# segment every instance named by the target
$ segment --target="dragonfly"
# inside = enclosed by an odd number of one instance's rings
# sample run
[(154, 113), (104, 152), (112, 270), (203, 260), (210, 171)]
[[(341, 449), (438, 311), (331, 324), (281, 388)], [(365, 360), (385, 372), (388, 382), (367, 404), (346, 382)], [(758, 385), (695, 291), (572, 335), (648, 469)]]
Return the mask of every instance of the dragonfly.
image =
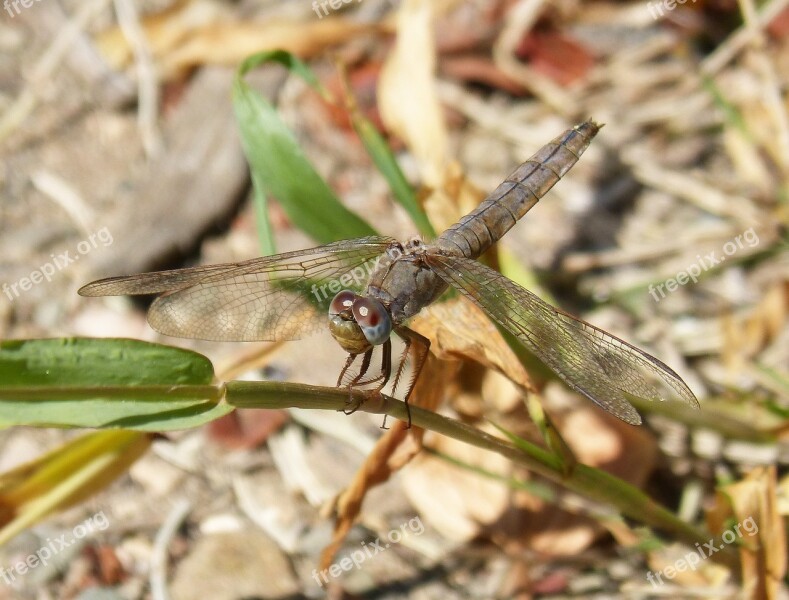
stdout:
[[(663, 362), (635, 346), (548, 303), (476, 259), (501, 238), (575, 165), (601, 127), (591, 119), (564, 132), (527, 159), (474, 209), (430, 242), (414, 239), (402, 243), (390, 237), (376, 236), (338, 241), (321, 246), (238, 262), (194, 267), (102, 279), (85, 285), (78, 292), (84, 296), (158, 294), (148, 310), (148, 321), (155, 330), (170, 336), (222, 341), (273, 341), (299, 339), (326, 327), (348, 356), (336, 384), (349, 389), (349, 404), (354, 388), (374, 396), (391, 382), (393, 396), (410, 357), (414, 366), (404, 398), (406, 406), (429, 352), (430, 341), (407, 325), (408, 320), (452, 288), (470, 300), (559, 376), (570, 387), (620, 419), (636, 426), (642, 420), (629, 400), (633, 396), (651, 401), (675, 400), (698, 409), (698, 400), (680, 376)], [(392, 332), (404, 341), (403, 351), (394, 369), (392, 358)], [(381, 347), (380, 368), (370, 373), (374, 349)]]

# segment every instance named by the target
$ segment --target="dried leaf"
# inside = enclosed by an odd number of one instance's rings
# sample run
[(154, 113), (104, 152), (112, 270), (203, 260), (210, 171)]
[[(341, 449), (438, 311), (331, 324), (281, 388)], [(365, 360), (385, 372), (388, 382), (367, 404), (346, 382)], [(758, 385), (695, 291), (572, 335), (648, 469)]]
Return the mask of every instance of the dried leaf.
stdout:
[(784, 524), (778, 509), (776, 478), (776, 467), (756, 467), (743, 480), (720, 488), (717, 495), (717, 505), (707, 513), (707, 521), (711, 530), (722, 535), (723, 542), (736, 545), (740, 552), (743, 585), (748, 598), (778, 599), (787, 567), (787, 542)]
[[(636, 486), (643, 485), (654, 466), (658, 454), (655, 439), (645, 429), (632, 427), (593, 407), (580, 406), (556, 416), (557, 425), (578, 462), (605, 470)], [(588, 516), (568, 507), (561, 507), (520, 490), (513, 499), (518, 510), (509, 512), (507, 521), (497, 524), (495, 529), (497, 541), (515, 551), (528, 549), (554, 556), (573, 556), (587, 549), (603, 532), (602, 524)]]
[(516, 57), (529, 63), (535, 71), (544, 75), (562, 86), (568, 86), (586, 76), (594, 65), (594, 57), (581, 43), (558, 30), (548, 28), (529, 32), (523, 39), (516, 50)]
[[(421, 516), (447, 538), (456, 541), (467, 541), (479, 533), (481, 524), (492, 524), (500, 518), (509, 505), (510, 490), (507, 486), (451, 464), (439, 457), (421, 454), (402, 475), (404, 491)], [(458, 441), (437, 435), (432, 444), (433, 449), (466, 463), (508, 477), (513, 464), (500, 455), (480, 450)]]
[[(355, 476), (352, 482), (341, 494), (337, 500), (337, 513), (332, 540), (329, 545), (324, 548), (321, 555), (320, 569), (328, 569), (333, 562), (336, 554), (342, 546), (358, 515), (368, 490), (375, 486), (388, 480), (394, 470), (388, 464), (389, 459), (408, 437), (408, 431), (403, 423), (398, 421), (381, 437), (373, 450)], [(415, 443), (411, 450), (415, 454), (420, 449)]]
[[(182, 2), (167, 10), (148, 16), (142, 20), (142, 26), (149, 49), (159, 69), (160, 78), (169, 79), (175, 77), (196, 66), (211, 64), (236, 66), (251, 54), (274, 49), (286, 50), (303, 58), (308, 58), (330, 47), (363, 33), (381, 31), (382, 25), (356, 23), (340, 17), (302, 22), (286, 20), (270, 20), (258, 22), (231, 22), (222, 16), (227, 13), (217, 2), (202, 0), (191, 2)], [(115, 68), (129, 67), (133, 59), (132, 50), (118, 26), (102, 31), (96, 38), (96, 45), (109, 64)]]
[(187, 39), (161, 57), (161, 68), (165, 74), (175, 73), (203, 64), (237, 65), (250, 55), (261, 51), (283, 50), (294, 54), (303, 59), (307, 59), (333, 46), (365, 33), (375, 32), (381, 29), (380, 25), (358, 23), (337, 17), (331, 19), (312, 21), (307, 23), (282, 20), (250, 23), (217, 24), (192, 32)]
[(431, 188), (425, 194), (422, 201), (431, 222), (437, 231), (443, 231), (479, 205), (485, 194), (467, 180), (460, 165), (452, 160), (445, 168), (442, 178), (443, 183), (441, 187)]
[(432, 28), (433, 9), (431, 0), (405, 0), (398, 13), (396, 42), (383, 67), (378, 90), (378, 100), (382, 119), (389, 129), (403, 139), (416, 158), (424, 181), (427, 186), (435, 188), (441, 187), (448, 156), (447, 134), (435, 84), (436, 51)]
[(533, 389), (529, 377), (523, 366), (487, 316), (476, 306), (461, 296), (441, 303), (434, 304), (421, 312), (414, 320), (414, 327), (431, 340), (431, 352), (442, 358), (458, 357), (475, 361), (486, 367), (500, 372), (517, 385), (525, 389)]
[[(358, 516), (368, 491), (375, 486), (388, 481), (392, 474), (400, 470), (414, 458), (421, 450), (424, 431), (414, 426), (409, 430), (406, 423), (397, 420), (391, 427), (378, 441), (351, 483), (338, 497), (336, 505), (337, 514), (332, 541), (323, 551), (321, 557), (321, 569), (328, 568), (332, 563), (335, 555), (340, 548)], [(434, 409), (438, 404), (446, 391), (446, 385), (454, 370), (453, 364), (429, 356), (412, 394), (411, 401), (423, 408)]]

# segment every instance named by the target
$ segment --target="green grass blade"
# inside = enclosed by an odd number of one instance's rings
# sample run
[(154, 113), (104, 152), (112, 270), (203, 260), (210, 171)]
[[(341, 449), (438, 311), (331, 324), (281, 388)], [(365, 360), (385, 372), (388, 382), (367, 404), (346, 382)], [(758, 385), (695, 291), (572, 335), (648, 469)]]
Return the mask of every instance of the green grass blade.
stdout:
[[(375, 230), (359, 216), (344, 207), (323, 179), (319, 176), (300, 148), (293, 134), (279, 117), (275, 108), (246, 84), (244, 77), (251, 69), (267, 62), (276, 62), (284, 66), (292, 73), (299, 75), (320, 93), (324, 93), (312, 72), (300, 61), (288, 53), (281, 51), (259, 53), (248, 58), (239, 69), (233, 87), (233, 102), (241, 136), (242, 144), (253, 175), (259, 215), (266, 215), (265, 198), (275, 197), (294, 225), (321, 243), (376, 234)], [(274, 252), (274, 246), (270, 236), (270, 226), (264, 222), (262, 226), (268, 239), (262, 244), (265, 252)]]
[(357, 111), (353, 111), (351, 117), (354, 128), (374, 163), (386, 180), (396, 201), (405, 209), (421, 234), (428, 239), (436, 238), (436, 233), (412, 189), (401, 170), (389, 146), (371, 122)]

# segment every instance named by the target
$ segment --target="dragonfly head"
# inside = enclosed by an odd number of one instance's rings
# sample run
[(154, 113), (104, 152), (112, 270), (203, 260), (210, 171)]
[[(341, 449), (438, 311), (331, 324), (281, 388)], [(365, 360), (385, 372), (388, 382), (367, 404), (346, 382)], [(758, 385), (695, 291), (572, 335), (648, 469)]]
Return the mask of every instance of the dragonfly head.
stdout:
[(392, 328), (391, 316), (384, 306), (378, 301), (372, 298), (360, 296), (349, 290), (343, 290), (336, 295), (330, 304), (329, 313), (329, 328), (333, 336), (344, 350), (352, 354), (359, 354), (365, 352), (374, 346), (384, 343), (390, 336)]

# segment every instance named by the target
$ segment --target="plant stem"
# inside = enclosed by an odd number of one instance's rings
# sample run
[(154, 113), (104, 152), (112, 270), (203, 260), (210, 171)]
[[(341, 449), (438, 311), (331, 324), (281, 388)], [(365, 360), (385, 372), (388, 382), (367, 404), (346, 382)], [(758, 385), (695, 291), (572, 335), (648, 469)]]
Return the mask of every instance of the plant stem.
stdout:
[[(578, 463), (567, 474), (560, 458), (547, 450), (520, 439), (517, 446), (466, 424), (415, 406), (409, 406), (412, 424), (486, 450), (496, 452), (542, 476), (582, 496), (615, 507), (619, 513), (669, 534), (673, 538), (692, 546), (709, 542), (711, 538), (709, 533), (681, 520), (669, 510), (654, 501), (637, 488), (604, 471)], [(276, 409), (287, 408), (341, 410), (348, 408), (349, 394), (347, 390), (281, 382), (248, 382), (235, 381), (226, 383), (227, 403), (240, 408), (257, 408)], [(355, 392), (350, 395), (359, 405), (358, 410), (379, 414), (385, 414), (404, 421), (408, 418), (405, 403), (386, 396), (369, 400), (362, 392)], [(736, 551), (716, 539), (716, 545), (723, 548), (712, 557), (718, 562), (735, 569), (739, 563)]]

